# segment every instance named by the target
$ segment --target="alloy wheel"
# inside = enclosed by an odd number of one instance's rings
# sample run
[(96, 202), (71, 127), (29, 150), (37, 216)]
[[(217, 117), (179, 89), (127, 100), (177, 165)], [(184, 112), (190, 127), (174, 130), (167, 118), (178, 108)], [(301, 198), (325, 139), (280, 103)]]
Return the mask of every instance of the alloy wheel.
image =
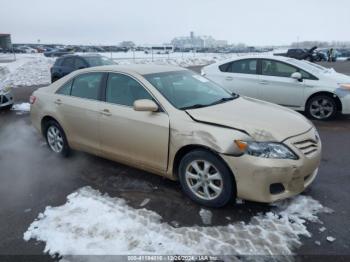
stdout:
[(185, 175), (185, 179), (188, 186), (191, 191), (198, 197), (205, 200), (212, 200), (218, 197), (221, 193), (223, 189), (223, 180), (222, 176), (215, 166), (209, 162), (204, 160), (194, 160), (187, 166)]
[(311, 116), (317, 119), (325, 119), (329, 117), (334, 113), (335, 109), (334, 104), (328, 99), (324, 97), (323, 98), (317, 99), (313, 101), (312, 102), (310, 105), (310, 112)]
[(60, 130), (55, 126), (50, 126), (47, 131), (47, 137), (48, 143), (50, 147), (54, 152), (59, 153), (63, 150), (64, 143), (63, 141), (63, 137)]

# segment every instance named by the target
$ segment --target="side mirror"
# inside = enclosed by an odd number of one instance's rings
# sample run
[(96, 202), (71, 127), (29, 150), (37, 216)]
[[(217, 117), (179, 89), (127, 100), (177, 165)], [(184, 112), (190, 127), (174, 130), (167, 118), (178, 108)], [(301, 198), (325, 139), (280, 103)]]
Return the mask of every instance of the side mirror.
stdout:
[(157, 104), (153, 101), (148, 99), (142, 99), (134, 101), (133, 107), (135, 111), (142, 111), (155, 112), (159, 109)]
[(302, 80), (302, 76), (300, 72), (295, 72), (291, 74), (291, 78), (292, 78), (301, 82)]

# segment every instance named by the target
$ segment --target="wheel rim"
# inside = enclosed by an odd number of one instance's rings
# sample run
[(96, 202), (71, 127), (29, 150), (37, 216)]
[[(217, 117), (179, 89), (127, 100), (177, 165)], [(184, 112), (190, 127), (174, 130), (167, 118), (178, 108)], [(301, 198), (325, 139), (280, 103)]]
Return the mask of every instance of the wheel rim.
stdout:
[(47, 137), (48, 143), (50, 147), (54, 152), (59, 153), (62, 151), (63, 147), (63, 138), (61, 133), (59, 129), (55, 126), (50, 126), (47, 131)]
[(203, 160), (194, 160), (187, 166), (185, 176), (187, 185), (192, 192), (194, 194), (198, 197), (205, 200), (212, 200), (218, 197), (221, 193), (223, 189), (223, 179), (221, 174), (214, 165), (207, 161)]
[(317, 119), (324, 119), (329, 117), (333, 114), (334, 110), (335, 110), (334, 105), (329, 99), (325, 98), (321, 98), (313, 101), (310, 106), (310, 115)]

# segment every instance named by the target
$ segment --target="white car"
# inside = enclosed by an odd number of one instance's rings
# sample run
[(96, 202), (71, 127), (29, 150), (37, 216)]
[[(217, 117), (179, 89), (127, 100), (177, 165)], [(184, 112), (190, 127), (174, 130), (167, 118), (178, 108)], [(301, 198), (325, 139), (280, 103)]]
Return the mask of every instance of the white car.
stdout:
[(215, 82), (221, 85), (230, 91), (245, 96), (251, 97), (285, 106), (292, 109), (305, 112), (311, 118), (322, 120), (327, 120), (332, 118), (339, 112), (346, 114), (350, 114), (350, 76), (338, 73), (332, 69), (328, 69), (317, 64), (286, 57), (266, 55), (267, 56), (245, 56), (219, 62), (207, 66), (202, 69), (202, 75)]

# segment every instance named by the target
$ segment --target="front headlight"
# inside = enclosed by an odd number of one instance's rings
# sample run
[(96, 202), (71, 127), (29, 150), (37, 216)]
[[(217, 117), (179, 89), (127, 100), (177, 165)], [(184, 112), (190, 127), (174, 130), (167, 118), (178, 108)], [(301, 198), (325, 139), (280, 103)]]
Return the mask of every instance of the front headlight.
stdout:
[(235, 143), (242, 152), (252, 156), (267, 158), (278, 159), (291, 159), (295, 160), (298, 159), (297, 155), (291, 151), (288, 147), (281, 143), (269, 142), (263, 142), (247, 141), (235, 140)]

